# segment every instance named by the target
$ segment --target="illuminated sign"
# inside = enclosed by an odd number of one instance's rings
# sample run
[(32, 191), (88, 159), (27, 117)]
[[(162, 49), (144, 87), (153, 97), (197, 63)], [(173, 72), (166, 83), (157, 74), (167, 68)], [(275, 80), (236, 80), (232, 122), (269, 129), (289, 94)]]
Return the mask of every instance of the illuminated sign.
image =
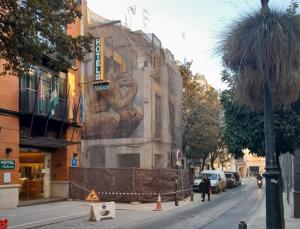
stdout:
[(109, 89), (110, 81), (95, 81), (92, 83), (95, 91), (109, 90), (107, 89)]
[(15, 169), (15, 161), (13, 160), (0, 160), (0, 169)]
[(100, 37), (95, 39), (95, 80), (104, 80), (104, 41), (103, 37)]

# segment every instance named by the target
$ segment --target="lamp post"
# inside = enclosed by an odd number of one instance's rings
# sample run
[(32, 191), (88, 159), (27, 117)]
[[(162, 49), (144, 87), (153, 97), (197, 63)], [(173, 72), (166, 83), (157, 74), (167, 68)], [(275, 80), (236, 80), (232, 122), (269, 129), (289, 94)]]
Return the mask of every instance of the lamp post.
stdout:
[(280, 185), (280, 172), (277, 163), (276, 153), (275, 146), (275, 141), (274, 124), (273, 117), (272, 96), (268, 81), (264, 81), (264, 121), (265, 143), (265, 152), (266, 164), (264, 176), (266, 179), (266, 221), (267, 229), (284, 229), (284, 221), (282, 209), (280, 202), (282, 200), (279, 198), (281, 194)]
[[(283, 213), (283, 207), (281, 203), (282, 199), (280, 198), (281, 192), (281, 188), (280, 171), (278, 167), (275, 144), (274, 120), (273, 115), (273, 103), (272, 92), (267, 77), (265, 77), (263, 86), (264, 100), (264, 123), (265, 145), (265, 156), (266, 162), (265, 173), (263, 174), (266, 179), (266, 229), (284, 229), (285, 225)], [(269, 0), (261, 0), (262, 12), (264, 14), (269, 14), (269, 9), (268, 4)], [(270, 72), (266, 72), (266, 74), (273, 74)]]

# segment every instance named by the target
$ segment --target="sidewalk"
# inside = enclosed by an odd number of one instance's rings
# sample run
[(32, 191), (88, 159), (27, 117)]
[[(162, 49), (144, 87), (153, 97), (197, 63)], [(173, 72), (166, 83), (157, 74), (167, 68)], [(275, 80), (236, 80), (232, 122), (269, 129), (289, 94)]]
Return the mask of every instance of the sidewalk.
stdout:
[[(266, 205), (265, 200), (264, 200), (257, 212), (251, 219), (249, 222), (245, 222), (248, 224), (248, 229), (266, 229)], [(285, 223), (285, 228), (288, 229), (299, 229), (300, 227), (300, 219), (290, 217), (291, 215), (290, 209), (286, 200), (285, 196), (283, 196), (284, 207)]]
[[(10, 229), (29, 228), (36, 227), (56, 223), (83, 218), (87, 219), (90, 208), (90, 203), (82, 201), (62, 201), (64, 202), (50, 203), (30, 206), (20, 207), (13, 209), (0, 209), (0, 218), (7, 218), (9, 227)], [(135, 218), (148, 217), (159, 215), (163, 213), (170, 213), (177, 210), (192, 207), (193, 205), (198, 206), (208, 203), (206, 202), (201, 202), (201, 193), (194, 193), (194, 200), (192, 203), (189, 197), (179, 202), (179, 206), (175, 206), (174, 201), (170, 202), (162, 202), (162, 212), (153, 211), (156, 207), (156, 203), (129, 204), (127, 203), (116, 203), (117, 218), (125, 219), (135, 217)], [(222, 193), (215, 195), (211, 195), (211, 201), (217, 200), (224, 194)], [(243, 184), (246, 184), (252, 180), (243, 180)]]
[[(38, 227), (44, 225), (61, 222), (74, 219), (81, 218), (87, 218), (89, 213), (90, 207), (90, 203), (82, 201), (62, 201), (64, 202), (50, 203), (30, 206), (20, 207), (13, 209), (0, 209), (0, 218), (7, 218), (8, 222), (9, 228), (13, 229)], [(129, 211), (142, 212), (146, 213), (150, 215), (158, 213), (154, 211), (156, 203), (131, 204), (125, 203), (116, 203), (116, 208), (117, 214), (121, 212), (125, 213), (125, 212)], [(194, 193), (194, 202), (191, 202), (190, 197), (186, 198), (185, 200), (179, 201), (179, 207), (175, 206), (174, 202), (162, 202), (162, 212), (168, 212), (177, 209), (181, 207), (187, 206), (195, 204), (203, 204), (201, 201), (201, 195), (198, 193)], [(212, 195), (211, 198), (212, 200), (218, 198), (218, 195)]]

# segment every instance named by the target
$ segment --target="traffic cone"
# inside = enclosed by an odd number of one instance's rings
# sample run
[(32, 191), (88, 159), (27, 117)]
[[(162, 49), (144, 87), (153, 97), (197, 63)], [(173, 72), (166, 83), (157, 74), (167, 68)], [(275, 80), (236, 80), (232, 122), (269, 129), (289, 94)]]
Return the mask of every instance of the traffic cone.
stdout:
[(159, 192), (156, 206), (157, 207), (153, 210), (156, 211), (161, 211), (162, 210), (161, 201), (161, 196)]

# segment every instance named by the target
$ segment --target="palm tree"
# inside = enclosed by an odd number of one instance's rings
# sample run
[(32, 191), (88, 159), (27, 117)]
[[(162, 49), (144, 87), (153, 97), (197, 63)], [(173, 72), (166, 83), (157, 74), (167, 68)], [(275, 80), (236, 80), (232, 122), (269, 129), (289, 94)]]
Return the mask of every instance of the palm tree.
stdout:
[(224, 65), (236, 72), (239, 77), (235, 86), (235, 96), (237, 101), (242, 104), (258, 110), (264, 111), (265, 146), (266, 166), (266, 192), (267, 228), (281, 229), (284, 228), (284, 224), (281, 186), (279, 181), (281, 176), (276, 153), (273, 119), (273, 108), (275, 109), (293, 102), (299, 97), (300, 82), (299, 78), (300, 66), (300, 16), (296, 15), (295, 11), (287, 11), (273, 10), (269, 9), (268, 4), (269, 0), (261, 0), (262, 7), (259, 11), (250, 13), (234, 23), (223, 35), (218, 51), (222, 54)]

